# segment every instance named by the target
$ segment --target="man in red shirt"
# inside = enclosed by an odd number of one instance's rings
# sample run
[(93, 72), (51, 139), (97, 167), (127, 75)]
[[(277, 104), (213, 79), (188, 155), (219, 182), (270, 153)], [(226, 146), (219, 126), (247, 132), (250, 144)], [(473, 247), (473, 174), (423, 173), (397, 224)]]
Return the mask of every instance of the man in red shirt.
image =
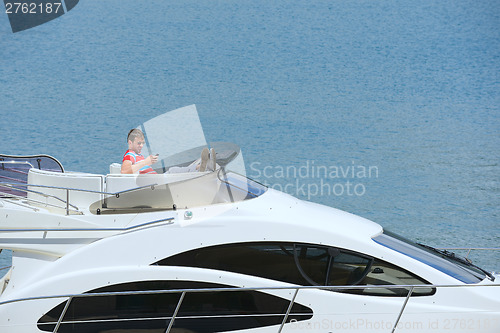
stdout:
[(128, 149), (123, 158), (121, 169), (121, 173), (128, 174), (136, 173), (145, 174), (156, 174), (156, 173), (151, 166), (158, 161), (158, 155), (151, 155), (146, 158), (140, 153), (143, 147), (145, 142), (144, 135), (141, 130), (137, 129), (132, 129), (129, 133), (127, 138), (128, 144)]
[[(145, 141), (143, 132), (138, 129), (132, 129), (129, 133), (127, 139), (129, 149), (127, 151), (124, 155), (122, 162), (121, 171), (122, 174), (131, 174), (135, 173), (146, 174), (157, 174), (151, 166), (158, 161), (158, 155), (151, 155), (146, 158), (140, 153), (144, 145)], [(198, 171), (202, 172), (206, 170), (209, 157), (209, 152), (208, 148), (204, 148), (201, 154), (201, 159), (190, 167), (177, 168), (174, 172), (185, 172)], [(215, 159), (215, 153), (213, 150), (212, 156), (213, 171), (215, 171), (216, 164)]]

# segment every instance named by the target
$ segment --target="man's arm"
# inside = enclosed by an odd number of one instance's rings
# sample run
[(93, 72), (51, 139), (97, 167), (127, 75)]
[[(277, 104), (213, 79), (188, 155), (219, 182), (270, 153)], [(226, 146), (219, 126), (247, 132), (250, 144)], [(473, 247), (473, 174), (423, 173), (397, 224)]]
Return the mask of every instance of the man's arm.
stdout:
[(157, 162), (158, 158), (157, 156), (151, 155), (145, 159), (134, 164), (129, 160), (124, 160), (121, 167), (121, 173), (124, 174), (131, 174), (136, 173), (142, 168), (145, 166), (151, 165)]
[(126, 160), (122, 162), (121, 169), (121, 173), (124, 174), (132, 174), (133, 172), (133, 165), (131, 161), (130, 160)]

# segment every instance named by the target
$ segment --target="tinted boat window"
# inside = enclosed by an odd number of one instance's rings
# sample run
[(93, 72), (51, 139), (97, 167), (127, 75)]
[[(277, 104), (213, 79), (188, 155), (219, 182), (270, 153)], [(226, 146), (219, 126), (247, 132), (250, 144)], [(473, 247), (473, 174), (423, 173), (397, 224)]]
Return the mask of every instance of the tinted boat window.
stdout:
[[(158, 293), (154, 294), (112, 295), (86, 297), (76, 297), (71, 302), (58, 332), (99, 333), (124, 331), (131, 332), (165, 332), (180, 298), (180, 293)], [(190, 332), (203, 332), (228, 331), (255, 328), (281, 324), (289, 304), (289, 300), (257, 291), (225, 291), (223, 292), (196, 292), (186, 293), (174, 323), (174, 329)], [(93, 290), (87, 293), (94, 293), (181, 289), (227, 288), (230, 286), (189, 281), (140, 281), (109, 286)], [(63, 302), (44, 315), (38, 322), (38, 328), (44, 331), (52, 332), (66, 304)], [(312, 309), (295, 302), (288, 320), (300, 321), (310, 319), (312, 315)]]
[(389, 248), (422, 262), (465, 283), (477, 283), (486, 277), (484, 273), (472, 266), (467, 266), (449, 257), (444, 256), (432, 251), (429, 249), (417, 244), (398, 235), (385, 231), (384, 233), (378, 236), (373, 238), (374, 241)]
[(365, 275), (366, 275), (372, 264), (372, 260), (370, 258), (364, 257), (350, 253), (340, 253), (337, 255), (332, 257), (329, 268), (329, 272), (326, 285), (357, 285)]
[(234, 272), (303, 285), (308, 285), (307, 280), (300, 274), (295, 265), (293, 244), (279, 243), (274, 244), (268, 243), (247, 243), (245, 244), (236, 244), (217, 246), (198, 249), (173, 256), (158, 262), (157, 265), (174, 266), (182, 266), (207, 268)]
[[(428, 284), (428, 282), (409, 272), (384, 261), (365, 255), (341, 249), (331, 247), (306, 244), (262, 242), (264, 243), (243, 243), (222, 245), (197, 249), (179, 254), (162, 260), (154, 264), (169, 266), (185, 266), (220, 270), (255, 276), (300, 285), (332, 286), (367, 285), (399, 285)], [(406, 296), (409, 288), (367, 288), (357, 289), (345, 289), (337, 291), (367, 295), (400, 296)], [(435, 293), (433, 288), (418, 288), (413, 291), (413, 295), (429, 295)]]

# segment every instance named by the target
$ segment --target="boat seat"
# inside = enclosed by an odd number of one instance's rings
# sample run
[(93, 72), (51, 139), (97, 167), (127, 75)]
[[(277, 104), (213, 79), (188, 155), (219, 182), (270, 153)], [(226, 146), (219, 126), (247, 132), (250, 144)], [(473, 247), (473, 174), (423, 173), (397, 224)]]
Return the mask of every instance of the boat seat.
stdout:
[(121, 164), (117, 163), (113, 163), (109, 165), (110, 170), (110, 174), (121, 174)]
[[(95, 191), (102, 192), (104, 189), (104, 176), (96, 174), (71, 172), (62, 173), (30, 168), (28, 175), (28, 183), (32, 185), (38, 185)], [(65, 203), (67, 192), (65, 189), (39, 187), (37, 186), (28, 186), (29, 190), (34, 192), (28, 192), (28, 198), (60, 207), (65, 209)], [(73, 191), (69, 190), (69, 203), (76, 206), (81, 210), (86, 210), (93, 203), (102, 199), (103, 195), (99, 193), (95, 193), (80, 191)], [(46, 197), (36, 192), (42, 192), (53, 197)], [(54, 209), (49, 206), (48, 209)]]
[[(154, 174), (141, 175), (135, 174), (108, 174), (106, 177), (106, 191), (112, 195), (106, 195), (106, 199), (101, 208), (116, 209), (126, 209), (136, 207), (148, 207), (156, 209), (169, 209), (173, 207), (174, 203), (178, 207), (191, 207), (212, 204), (219, 189), (219, 184), (216, 172), (189, 172), (187, 173), (161, 174), (152, 175)], [(144, 189), (121, 193), (116, 198), (114, 194), (136, 188), (142, 188)]]

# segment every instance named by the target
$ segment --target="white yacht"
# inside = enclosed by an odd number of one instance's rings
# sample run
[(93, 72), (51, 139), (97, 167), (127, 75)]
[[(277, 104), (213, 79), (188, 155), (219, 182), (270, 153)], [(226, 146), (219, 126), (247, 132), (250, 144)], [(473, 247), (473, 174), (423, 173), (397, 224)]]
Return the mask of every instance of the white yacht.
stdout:
[(218, 167), (216, 171), (182, 173), (167, 173), (169, 163), (164, 161), (156, 166), (157, 175), (125, 175), (119, 173), (119, 165), (111, 165), (108, 175), (68, 172), (51, 156), (0, 156), (0, 248), (12, 250), (12, 266), (0, 281), (0, 332), (249, 332), (500, 332), (500, 276), (485, 271), (457, 255), (412, 242), (387, 231), (374, 222), (336, 209), (304, 201), (264, 186), (230, 170), (229, 164), (240, 153), (236, 145), (214, 144), (218, 153)]

